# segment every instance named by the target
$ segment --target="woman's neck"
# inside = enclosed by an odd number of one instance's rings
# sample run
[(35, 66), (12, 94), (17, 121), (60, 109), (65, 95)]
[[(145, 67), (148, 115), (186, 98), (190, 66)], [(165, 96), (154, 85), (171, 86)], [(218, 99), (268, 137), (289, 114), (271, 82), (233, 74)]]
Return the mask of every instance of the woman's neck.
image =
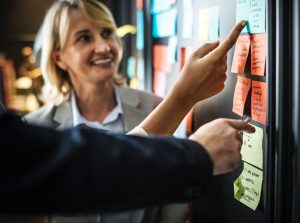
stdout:
[(74, 87), (77, 105), (79, 111), (82, 116), (86, 119), (90, 121), (97, 121), (102, 123), (107, 116), (113, 109), (116, 105), (115, 92), (113, 82), (109, 82), (104, 84), (96, 86), (95, 85), (80, 87)]

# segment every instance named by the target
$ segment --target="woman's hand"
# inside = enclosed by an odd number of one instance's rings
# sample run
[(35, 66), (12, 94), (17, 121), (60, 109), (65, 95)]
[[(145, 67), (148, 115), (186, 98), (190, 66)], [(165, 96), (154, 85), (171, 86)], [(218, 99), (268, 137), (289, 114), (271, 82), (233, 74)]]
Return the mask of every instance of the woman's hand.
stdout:
[(181, 72), (180, 76), (170, 94), (175, 94), (182, 103), (187, 103), (187, 106), (191, 107), (192, 106), (199, 101), (203, 100), (216, 94), (223, 90), (226, 78), (227, 62), (227, 53), (232, 47), (235, 43), (245, 25), (246, 25), (246, 21), (241, 21), (234, 27), (226, 39), (222, 42), (209, 43), (205, 44), (193, 53), (183, 68)]
[(206, 44), (193, 53), (182, 70), (179, 78), (165, 99), (156, 108), (140, 125), (148, 134), (166, 135), (173, 134), (183, 119), (193, 106), (199, 101), (205, 99), (218, 93), (224, 88), (224, 81), (226, 80), (227, 60), (227, 53), (235, 43), (242, 30), (246, 24), (246, 21), (242, 21), (236, 25), (225, 40), (220, 43), (216, 43)]

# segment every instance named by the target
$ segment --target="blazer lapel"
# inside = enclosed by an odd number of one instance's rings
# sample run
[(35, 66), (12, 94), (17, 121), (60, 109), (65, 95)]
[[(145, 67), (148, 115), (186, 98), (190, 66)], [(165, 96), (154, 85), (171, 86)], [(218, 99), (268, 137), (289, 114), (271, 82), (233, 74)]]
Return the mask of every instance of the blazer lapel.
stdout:
[(139, 108), (139, 106), (141, 102), (139, 98), (137, 96), (134, 91), (125, 87), (118, 87), (117, 85), (116, 90), (118, 91), (121, 101), (123, 112), (123, 122), (125, 130), (125, 132), (128, 132), (138, 125), (141, 121), (145, 119), (147, 115), (144, 111)]
[(73, 127), (73, 117), (70, 100), (69, 100), (58, 106), (54, 113), (53, 120), (58, 124), (56, 129), (59, 130), (61, 130), (67, 128)]

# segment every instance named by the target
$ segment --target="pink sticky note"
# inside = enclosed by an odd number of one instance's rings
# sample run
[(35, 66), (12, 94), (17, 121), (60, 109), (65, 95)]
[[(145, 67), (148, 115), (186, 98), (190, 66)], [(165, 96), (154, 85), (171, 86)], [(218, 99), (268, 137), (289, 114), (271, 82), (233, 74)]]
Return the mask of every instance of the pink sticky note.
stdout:
[(171, 72), (172, 67), (171, 66), (168, 59), (168, 46), (162, 45), (154, 45), (153, 50), (153, 65), (155, 70), (158, 70), (163, 71), (168, 73)]
[(233, 73), (244, 73), (245, 69), (246, 62), (249, 54), (250, 44), (250, 35), (240, 35), (236, 43), (234, 54), (231, 71)]
[(255, 34), (252, 36), (251, 47), (251, 74), (255, 75), (264, 76), (265, 74), (266, 54), (266, 34), (264, 33), (262, 34)]
[(193, 53), (193, 49), (190, 47), (181, 47), (180, 52), (180, 68), (181, 70), (187, 60), (191, 55)]
[(252, 81), (252, 88), (251, 107), (251, 115), (252, 119), (260, 123), (265, 125), (266, 123), (266, 92), (266, 83), (262, 82), (254, 81)]
[(153, 85), (153, 89), (155, 94), (161, 97), (164, 97), (166, 95), (167, 79), (167, 74), (161, 71), (157, 70), (154, 71)]
[(241, 116), (244, 114), (244, 109), (246, 100), (250, 89), (251, 81), (250, 79), (244, 77), (238, 76), (238, 77), (235, 89), (233, 101), (233, 106), (232, 111)]

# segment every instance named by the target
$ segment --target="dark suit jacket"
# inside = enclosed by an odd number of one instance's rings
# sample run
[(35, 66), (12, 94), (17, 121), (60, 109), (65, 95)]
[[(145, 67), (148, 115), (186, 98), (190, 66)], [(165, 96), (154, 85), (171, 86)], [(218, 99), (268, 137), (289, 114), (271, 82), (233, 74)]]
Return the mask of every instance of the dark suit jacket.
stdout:
[(212, 163), (206, 151), (196, 142), (169, 137), (159, 138), (146, 138), (134, 136), (110, 135), (87, 128), (80, 127), (58, 132), (46, 128), (31, 126), (23, 123), (17, 116), (6, 114), (0, 114), (0, 212), (5, 213), (92, 213), (120, 211), (171, 202), (185, 202), (199, 197), (205, 191), (212, 177)]

